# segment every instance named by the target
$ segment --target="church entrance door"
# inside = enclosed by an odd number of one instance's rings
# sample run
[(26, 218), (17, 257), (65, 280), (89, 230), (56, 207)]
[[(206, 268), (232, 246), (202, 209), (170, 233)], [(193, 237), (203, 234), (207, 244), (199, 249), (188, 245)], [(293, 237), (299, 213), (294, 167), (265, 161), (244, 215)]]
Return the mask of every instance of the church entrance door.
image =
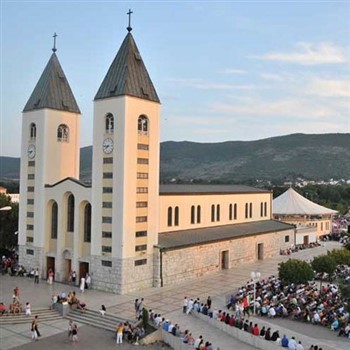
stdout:
[(262, 243), (258, 244), (258, 250), (257, 254), (258, 256), (258, 260), (263, 260), (264, 258), (264, 245), (265, 244)]
[(82, 277), (84, 277), (85, 279), (86, 273), (89, 273), (89, 263), (84, 262), (80, 262), (79, 265), (79, 282)]
[(46, 278), (50, 277), (48, 275), (48, 273), (51, 269), (55, 274), (55, 258), (53, 257), (47, 257), (47, 276)]
[(226, 251), (222, 251), (221, 254), (221, 269), (228, 269), (229, 267), (229, 252), (227, 249)]

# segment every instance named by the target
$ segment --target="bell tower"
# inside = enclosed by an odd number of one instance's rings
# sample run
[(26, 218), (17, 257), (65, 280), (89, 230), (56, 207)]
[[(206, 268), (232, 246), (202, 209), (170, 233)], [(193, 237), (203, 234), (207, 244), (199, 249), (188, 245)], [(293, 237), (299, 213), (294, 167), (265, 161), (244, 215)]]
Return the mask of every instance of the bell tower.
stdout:
[(93, 214), (92, 268), (95, 282), (103, 284), (104, 289), (119, 293), (123, 293), (140, 288), (151, 287), (153, 283), (153, 251), (158, 239), (159, 157), (160, 101), (132, 35), (130, 21), (130, 10), (128, 32), (103, 81), (94, 99), (93, 173), (92, 190)]
[(80, 111), (66, 77), (56, 54), (56, 35), (55, 33), (53, 52), (40, 78), (23, 110), (22, 123), (20, 196), (19, 233), (19, 247), (20, 263), (26, 266), (39, 267), (44, 275), (46, 271), (46, 264), (44, 258), (47, 252), (47, 232), (45, 232), (45, 218), (48, 211), (45, 194), (45, 185), (50, 185), (69, 177), (79, 178), (80, 144)]

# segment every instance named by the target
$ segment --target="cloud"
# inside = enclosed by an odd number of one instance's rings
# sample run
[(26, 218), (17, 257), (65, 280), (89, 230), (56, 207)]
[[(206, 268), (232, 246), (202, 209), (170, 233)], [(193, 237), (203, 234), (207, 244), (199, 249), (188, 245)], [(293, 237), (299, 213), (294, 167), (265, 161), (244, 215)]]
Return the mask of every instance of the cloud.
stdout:
[(314, 79), (309, 85), (309, 93), (323, 97), (345, 97), (350, 98), (350, 80), (346, 80), (324, 79)]
[(296, 50), (292, 52), (272, 52), (261, 55), (253, 56), (249, 56), (252, 58), (271, 61), (275, 61), (298, 64), (305, 65), (335, 64), (345, 63), (349, 60), (345, 53), (345, 50), (331, 43), (323, 43), (315, 44), (304, 42), (298, 42), (296, 45)]
[(287, 99), (283, 99), (269, 102), (269, 101), (256, 100), (253, 104), (238, 104), (240, 105), (232, 104), (214, 104), (209, 107), (211, 111), (219, 113), (226, 113), (233, 114), (238, 117), (247, 116), (265, 116), (270, 117), (274, 116), (283, 118), (286, 117), (291, 117), (301, 119), (317, 119), (330, 117), (336, 113), (336, 110), (325, 104), (321, 104), (317, 101), (299, 98), (291, 98)]
[(280, 75), (276, 74), (265, 73), (261, 73), (260, 76), (262, 79), (272, 81), (278, 82), (282, 82), (285, 81), (285, 78)]
[(244, 70), (238, 69), (226, 69), (222, 71), (221, 72), (221, 73), (226, 74), (244, 74), (248, 73)]
[(201, 79), (187, 78), (181, 78), (177, 79), (171, 79), (171, 81), (182, 84), (183, 85), (192, 87), (197, 89), (210, 90), (236, 90), (234, 89), (243, 90), (252, 90), (258, 88), (254, 85), (246, 84), (230, 84), (224, 83), (208, 82)]

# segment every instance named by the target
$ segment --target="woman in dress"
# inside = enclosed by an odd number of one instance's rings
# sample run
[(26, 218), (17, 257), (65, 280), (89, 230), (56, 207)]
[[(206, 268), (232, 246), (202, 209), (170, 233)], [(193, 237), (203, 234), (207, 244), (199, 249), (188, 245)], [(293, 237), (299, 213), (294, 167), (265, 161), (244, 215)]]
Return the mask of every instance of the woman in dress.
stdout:
[(85, 279), (86, 278), (82, 277), (80, 283), (80, 290), (83, 294), (85, 287)]

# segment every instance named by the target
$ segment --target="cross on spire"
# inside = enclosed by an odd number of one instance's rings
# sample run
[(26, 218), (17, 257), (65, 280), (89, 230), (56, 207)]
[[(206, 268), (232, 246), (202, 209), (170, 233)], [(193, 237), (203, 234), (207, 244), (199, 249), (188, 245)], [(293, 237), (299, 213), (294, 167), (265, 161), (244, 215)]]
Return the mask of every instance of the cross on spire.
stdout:
[(57, 35), (55, 32), (53, 36), (54, 40), (54, 44), (52, 50), (54, 53), (57, 51), (56, 46), (56, 39)]
[(130, 8), (127, 14), (129, 17), (128, 22), (128, 26), (127, 28), (128, 32), (131, 32), (132, 29), (131, 24), (131, 15), (133, 12), (131, 10)]

